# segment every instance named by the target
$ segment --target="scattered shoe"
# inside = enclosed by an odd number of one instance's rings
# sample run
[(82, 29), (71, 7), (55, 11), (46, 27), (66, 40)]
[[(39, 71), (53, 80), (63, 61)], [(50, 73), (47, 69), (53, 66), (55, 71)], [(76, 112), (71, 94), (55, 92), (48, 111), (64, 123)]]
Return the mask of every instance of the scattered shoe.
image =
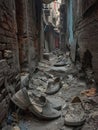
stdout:
[(86, 119), (85, 116), (85, 114), (83, 106), (81, 101), (79, 97), (75, 97), (70, 104), (69, 103), (68, 109), (65, 115), (65, 125), (72, 126), (80, 126), (84, 124)]
[(62, 60), (63, 61), (60, 61), (54, 64), (55, 67), (59, 67), (67, 65), (66, 64), (66, 62)]
[(25, 93), (26, 99), (27, 97), (29, 102), (30, 100), (31, 105), (29, 106), (29, 110), (36, 116), (41, 119), (50, 120), (58, 118), (61, 116), (61, 113), (52, 107), (49, 101), (43, 96), (39, 97), (40, 98), (36, 97), (36, 101), (33, 97), (33, 100), (31, 97), (30, 99), (26, 89), (23, 89), (24, 95)]
[(34, 94), (33, 97), (34, 98), (30, 98), (28, 94), (28, 92), (26, 88), (23, 88), (21, 89), (17, 92), (16, 93), (9, 89), (13, 87), (12, 84), (10, 88), (10, 86), (7, 82), (7, 79), (5, 82), (6, 87), (8, 91), (8, 93), (11, 92), (11, 94), (9, 94), (10, 98), (14, 104), (15, 104), (20, 108), (24, 110), (29, 109), (33, 114), (39, 118), (47, 120), (50, 120), (58, 118), (61, 116), (61, 113), (55, 109), (53, 107), (46, 97), (42, 96), (39, 96), (39, 97)]
[(15, 94), (13, 95), (11, 99), (13, 102), (15, 104), (20, 108), (24, 110), (26, 110), (30, 104), (30, 102), (28, 102), (24, 95), (23, 90), (24, 88), (20, 90)]
[(47, 89), (45, 93), (49, 95), (52, 95), (56, 93), (61, 89), (62, 85), (61, 80), (60, 82), (60, 78), (56, 78), (54, 81), (50, 81), (48, 84)]
[(33, 98), (30, 98), (26, 89), (27, 88), (24, 88), (20, 90), (14, 95), (13, 96), (11, 100), (20, 108), (24, 110), (29, 109), (33, 114), (39, 118), (49, 120), (55, 119), (59, 117), (60, 117), (61, 113), (60, 115), (60, 112), (53, 108), (50, 102), (43, 96), (37, 97), (38, 96), (33, 96)]

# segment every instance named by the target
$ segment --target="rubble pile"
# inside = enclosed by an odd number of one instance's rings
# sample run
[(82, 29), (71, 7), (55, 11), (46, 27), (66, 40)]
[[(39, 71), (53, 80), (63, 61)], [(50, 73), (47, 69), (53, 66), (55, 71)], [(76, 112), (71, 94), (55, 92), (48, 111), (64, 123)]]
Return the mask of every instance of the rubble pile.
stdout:
[[(98, 128), (98, 96), (95, 88), (91, 88), (89, 89), (88, 85), (85, 80), (85, 77), (80, 79), (81, 75), (84, 76), (86, 75), (81, 71), (80, 72), (80, 68), (75, 67), (75, 66), (71, 61), (69, 57), (69, 53), (64, 54), (58, 50), (56, 50), (51, 54), (52, 56), (45, 54), (44, 59), (40, 61), (33, 74), (31, 75), (27, 74), (21, 75), (22, 80), (21, 81), (21, 89), (16, 93), (15, 94), (12, 90), (11, 92), (11, 84), (6, 84), (7, 88), (9, 88), (10, 90), (10, 98), (11, 100), (14, 104), (17, 109), (13, 111), (18, 114), (13, 119), (12, 113), (10, 113), (7, 119), (9, 121), (5, 121), (5, 123), (1, 125), (2, 129), (3, 130), (29, 130), (33, 129), (38, 130), (71, 130), (97, 130)], [(19, 116), (19, 118), (16, 117)]]

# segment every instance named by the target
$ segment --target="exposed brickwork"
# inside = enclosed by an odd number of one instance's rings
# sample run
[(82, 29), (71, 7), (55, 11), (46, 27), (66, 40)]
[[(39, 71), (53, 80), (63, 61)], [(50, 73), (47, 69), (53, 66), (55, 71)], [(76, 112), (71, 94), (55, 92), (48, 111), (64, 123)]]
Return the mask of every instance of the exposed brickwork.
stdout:
[[(14, 0), (8, 1), (10, 0), (1, 0), (0, 3), (0, 123), (7, 113), (9, 104), (9, 97), (6, 89), (5, 82), (5, 77), (8, 76), (8, 80), (11, 82), (13, 82), (15, 79), (17, 83), (20, 80), (17, 77), (17, 75), (19, 71), (18, 52), (17, 54), (17, 37), (16, 33), (17, 29), (15, 18), (15, 13)], [(16, 84), (16, 89), (21, 85), (17, 84)]]
[[(9, 102), (10, 101), (5, 84), (5, 78), (7, 77), (9, 82), (15, 85), (13, 85), (13, 86), (16, 91), (19, 90), (20, 84), (20, 72), (23, 71), (24, 67), (28, 68), (29, 73), (30, 72), (34, 72), (33, 71), (36, 66), (36, 61), (37, 59), (35, 50), (34, 45), (36, 40), (37, 48), (38, 46), (39, 39), (37, 34), (39, 33), (40, 35), (40, 31), (37, 29), (36, 31), (36, 28), (40, 27), (40, 21), (38, 21), (40, 18), (41, 13), (40, 10), (37, 12), (38, 8), (36, 9), (35, 2), (37, 2), (36, 4), (37, 4), (42, 1), (38, 0), (27, 0), (0, 0), (0, 123), (7, 113), (8, 112)], [(36, 5), (41, 8), (41, 4), (40, 5)], [(36, 15), (37, 13), (37, 17), (36, 19)]]
[(81, 60), (82, 61), (84, 54), (88, 48), (88, 50), (89, 50), (92, 56), (92, 63), (93, 69), (95, 73), (96, 82), (98, 82), (98, 3), (93, 4), (92, 3), (94, 3), (96, 1), (94, 0), (94, 2), (92, 0), (91, 4), (90, 5), (90, 0), (89, 2), (90, 8), (85, 12), (83, 12), (82, 17), (83, 15), (81, 22), (79, 22), (78, 27), (79, 28), (75, 29), (79, 31), (75, 31), (78, 33), (78, 43), (80, 48), (80, 52)]

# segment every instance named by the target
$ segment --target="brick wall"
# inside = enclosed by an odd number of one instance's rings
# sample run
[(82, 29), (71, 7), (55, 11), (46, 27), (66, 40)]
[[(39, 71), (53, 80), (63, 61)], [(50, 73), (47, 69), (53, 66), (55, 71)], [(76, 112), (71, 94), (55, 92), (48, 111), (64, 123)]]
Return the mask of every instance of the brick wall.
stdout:
[[(38, 31), (40, 35), (40, 19), (41, 11), (36, 12), (38, 8), (35, 8), (35, 0), (0, 0), (0, 124), (1, 122), (5, 116), (7, 114), (10, 100), (6, 89), (5, 82), (5, 78), (7, 77), (9, 82), (12, 84), (14, 84), (13, 86), (16, 91), (19, 90), (20, 86), (20, 75), (21, 71), (24, 71), (24, 66), (23, 66), (25, 62), (30, 73), (33, 72), (34, 68), (36, 67), (37, 59), (36, 54), (37, 54), (34, 47), (35, 42), (35, 38), (37, 43), (37, 41), (39, 42), (39, 37), (37, 36), (36, 35)], [(41, 5), (39, 5), (39, 0), (37, 0), (37, 5), (38, 7), (40, 6), (41, 8)], [(36, 13), (38, 17), (36, 19)], [(36, 29), (37, 27), (37, 31)]]
[[(93, 69), (95, 74), (96, 82), (98, 82), (98, 3), (97, 3), (90, 5), (90, 8), (84, 12), (84, 9), (82, 15), (82, 20), (80, 20), (80, 22), (78, 24), (76, 31), (77, 34), (78, 32), (78, 43), (80, 48), (80, 52), (81, 62), (83, 59), (84, 54), (88, 48), (88, 50), (89, 50), (92, 56), (92, 63)], [(92, 3), (94, 2), (92, 1), (91, 1)], [(89, 2), (90, 4), (90, 1)]]
[(17, 88), (21, 85), (19, 85), (19, 81), (20, 77), (18, 73), (19, 73), (19, 65), (18, 56), (17, 35), (16, 37), (17, 27), (15, 17), (15, 5), (14, 0), (0, 0), (0, 123), (5, 116), (7, 112), (9, 104), (9, 99), (5, 85), (5, 73), (8, 77), (8, 79), (11, 83), (12, 82), (16, 83), (15, 88), (15, 89), (19, 89)]

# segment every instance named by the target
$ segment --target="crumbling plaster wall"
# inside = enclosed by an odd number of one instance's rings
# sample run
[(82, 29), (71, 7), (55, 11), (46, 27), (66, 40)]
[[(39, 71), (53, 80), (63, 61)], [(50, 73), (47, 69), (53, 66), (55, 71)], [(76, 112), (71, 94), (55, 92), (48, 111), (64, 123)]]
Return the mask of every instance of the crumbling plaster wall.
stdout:
[[(79, 13), (81, 17), (78, 18), (76, 22), (75, 31), (76, 34), (78, 38), (79, 50), (81, 59), (81, 63), (82, 62), (84, 54), (87, 50), (88, 49), (92, 56), (92, 64), (91, 62), (95, 75), (96, 82), (98, 82), (98, 2), (94, 0), (91, 0), (91, 3), (89, 0), (86, 4), (84, 0), (83, 2), (82, 0), (82, 5), (85, 5), (85, 7), (83, 6), (80, 7), (81, 12)], [(80, 4), (81, 4), (81, 3), (77, 3)]]

